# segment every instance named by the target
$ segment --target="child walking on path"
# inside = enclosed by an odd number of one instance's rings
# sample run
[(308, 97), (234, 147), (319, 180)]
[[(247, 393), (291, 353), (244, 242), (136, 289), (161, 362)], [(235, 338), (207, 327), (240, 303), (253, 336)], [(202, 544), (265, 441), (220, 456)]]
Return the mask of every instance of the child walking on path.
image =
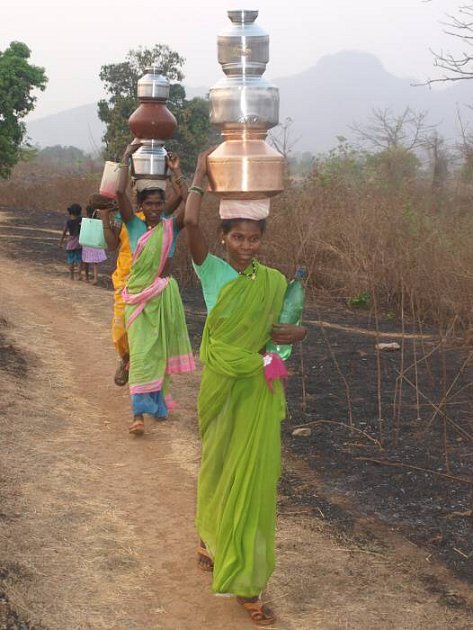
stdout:
[[(90, 265), (92, 265), (93, 271), (93, 277), (92, 284), (97, 286), (98, 280), (98, 267), (99, 263), (104, 262), (107, 258), (105, 251), (106, 250), (83, 246), (82, 249), (82, 262), (84, 263), (85, 277), (87, 282), (89, 282), (89, 277)], [(87, 217), (90, 218), (94, 218), (95, 210), (92, 206), (88, 205), (86, 209)]]
[(67, 262), (69, 266), (70, 274), (70, 279), (74, 280), (76, 265), (78, 269), (78, 280), (82, 280), (82, 248), (79, 242), (79, 236), (82, 218), (81, 215), (82, 209), (79, 204), (75, 203), (70, 205), (67, 210), (71, 217), (66, 221), (60, 241), (59, 246), (62, 247), (67, 235), (66, 252), (67, 250)]

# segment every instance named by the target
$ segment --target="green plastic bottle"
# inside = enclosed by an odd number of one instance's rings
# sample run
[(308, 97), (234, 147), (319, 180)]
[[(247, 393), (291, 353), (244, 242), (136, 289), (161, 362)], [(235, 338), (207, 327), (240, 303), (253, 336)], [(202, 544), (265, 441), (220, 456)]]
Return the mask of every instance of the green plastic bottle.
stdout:
[[(304, 267), (301, 266), (296, 269), (295, 277), (289, 283), (285, 295), (282, 309), (279, 318), (278, 323), (285, 323), (298, 325), (301, 319), (304, 306), (304, 289), (302, 281), (306, 274)], [(270, 341), (266, 345), (266, 352), (275, 352), (285, 361), (289, 358), (292, 352), (292, 345), (277, 345)]]

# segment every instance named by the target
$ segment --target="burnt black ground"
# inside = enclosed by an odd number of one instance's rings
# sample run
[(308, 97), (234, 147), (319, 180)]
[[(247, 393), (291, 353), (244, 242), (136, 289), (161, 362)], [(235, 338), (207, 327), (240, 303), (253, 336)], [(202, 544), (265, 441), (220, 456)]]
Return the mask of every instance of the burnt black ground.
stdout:
[[(473, 492), (472, 403), (473, 371), (467, 348), (453, 341), (438, 348), (438, 335), (426, 325), (421, 331), (432, 338), (404, 340), (404, 368), (418, 360), (417, 383), (421, 394), (418, 414), (414, 389), (404, 382), (399, 419), (394, 421), (393, 399), (401, 364), (401, 352), (380, 353), (380, 376), (379, 380), (374, 334), (362, 334), (357, 328), (375, 333), (374, 319), (369, 311), (351, 311), (338, 304), (313, 304), (306, 309), (306, 319), (314, 322), (321, 320), (343, 328), (323, 327), (315, 323), (308, 324), (309, 336), (302, 353), (296, 348), (289, 364), (292, 374), (287, 386), (288, 418), (283, 426), (284, 449), (288, 456), (304, 461), (313, 473), (312, 485), (300, 482), (295, 471), (286, 472), (281, 485), (284, 503), (309, 507), (315, 518), (331, 519), (338, 528), (350, 528), (360, 515), (374, 516), (427, 550), (426, 554), (438, 558), (465, 580), (473, 581)], [(64, 252), (57, 247), (58, 234), (26, 231), (20, 228), (62, 229), (65, 216), (55, 213), (2, 209), (13, 216), (12, 222), (0, 225), (1, 243), (13, 261), (27, 262), (47, 273), (68, 275)], [(182, 288), (191, 338), (196, 349), (204, 321), (204, 306), (198, 288)], [(14, 369), (21, 379), (22, 361), (11, 344), (0, 341), (4, 369)], [(108, 275), (114, 269), (112, 257), (102, 266), (98, 290), (108, 290), (112, 287)], [(386, 333), (401, 333), (401, 323), (387, 318), (379, 323), (379, 330)], [(434, 409), (428, 400), (438, 404), (449, 387), (451, 391), (442, 410), (449, 419), (439, 414), (433, 420)], [(312, 429), (309, 437), (292, 436), (293, 427), (307, 424)], [(349, 408), (351, 404), (353, 426), (359, 431), (350, 431)], [(410, 325), (406, 332), (419, 333), (418, 326)], [(406, 375), (414, 383), (416, 376), (413, 368)], [(402, 341), (387, 336), (379, 341)], [(379, 419), (378, 398), (381, 402), (381, 423)], [(377, 462), (406, 465), (398, 467)]]

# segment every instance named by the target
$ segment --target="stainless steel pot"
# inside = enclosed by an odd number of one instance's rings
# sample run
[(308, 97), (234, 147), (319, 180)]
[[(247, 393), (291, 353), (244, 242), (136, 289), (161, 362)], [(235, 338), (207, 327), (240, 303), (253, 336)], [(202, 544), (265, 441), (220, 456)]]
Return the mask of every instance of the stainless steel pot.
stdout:
[(254, 23), (258, 15), (258, 10), (230, 10), (227, 14), (232, 23), (219, 34), (217, 39), (218, 53), (218, 60), (225, 74), (230, 75), (254, 75), (261, 76), (264, 72), (269, 59), (269, 35), (260, 27)]
[(133, 171), (132, 175), (136, 178), (148, 178), (165, 179), (170, 175), (167, 166), (167, 152), (162, 141), (156, 140), (142, 140), (142, 146), (132, 155)]
[(209, 96), (210, 106), (210, 121), (221, 130), (241, 128), (242, 125), (253, 129), (269, 129), (277, 125), (279, 120), (279, 92), (277, 88), (264, 78), (258, 77), (248, 77), (235, 76), (224, 78), (211, 88)]
[(146, 69), (146, 74), (138, 80), (137, 89), (137, 95), (140, 100), (146, 100), (165, 101), (169, 98), (170, 85), (169, 81), (166, 77), (162, 75), (160, 69), (153, 67)]

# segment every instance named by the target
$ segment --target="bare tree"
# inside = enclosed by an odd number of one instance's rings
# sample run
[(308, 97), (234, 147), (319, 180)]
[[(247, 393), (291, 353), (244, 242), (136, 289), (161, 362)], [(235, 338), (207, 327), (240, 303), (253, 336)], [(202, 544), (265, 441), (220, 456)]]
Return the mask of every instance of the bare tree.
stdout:
[(427, 111), (417, 113), (407, 106), (401, 114), (394, 114), (389, 108), (383, 109), (373, 109), (367, 124), (363, 125), (355, 123), (349, 127), (355, 132), (361, 144), (366, 148), (378, 150), (397, 149), (402, 149), (406, 151), (411, 151), (423, 145), (427, 134), (435, 128), (426, 124)]
[(444, 138), (435, 129), (432, 134), (425, 139), (424, 145), (430, 158), (430, 162), (432, 175), (432, 187), (434, 190), (438, 190), (442, 189), (448, 177), (448, 173), (449, 159), (450, 157), (448, 148)]
[(292, 127), (294, 121), (291, 117), (286, 117), (285, 120), (269, 132), (268, 139), (270, 143), (274, 146), (274, 148), (280, 152), (286, 160), (291, 152), (296, 143), (300, 140), (300, 137), (294, 137)]
[(473, 134), (470, 129), (468, 129), (461, 116), (459, 110), (457, 113), (461, 134), (461, 140), (457, 145), (461, 159), (461, 164), (460, 175), (463, 180), (470, 183), (473, 179)]
[[(427, 80), (427, 84), (450, 81), (459, 81), (473, 78), (473, 4), (468, 4), (459, 7), (458, 11), (458, 15), (447, 15), (449, 21), (445, 23), (445, 33), (462, 42), (466, 50), (458, 55), (443, 51), (439, 52), (431, 51), (434, 56), (434, 66), (444, 71), (442, 77)], [(471, 53), (468, 49), (472, 49)]]

